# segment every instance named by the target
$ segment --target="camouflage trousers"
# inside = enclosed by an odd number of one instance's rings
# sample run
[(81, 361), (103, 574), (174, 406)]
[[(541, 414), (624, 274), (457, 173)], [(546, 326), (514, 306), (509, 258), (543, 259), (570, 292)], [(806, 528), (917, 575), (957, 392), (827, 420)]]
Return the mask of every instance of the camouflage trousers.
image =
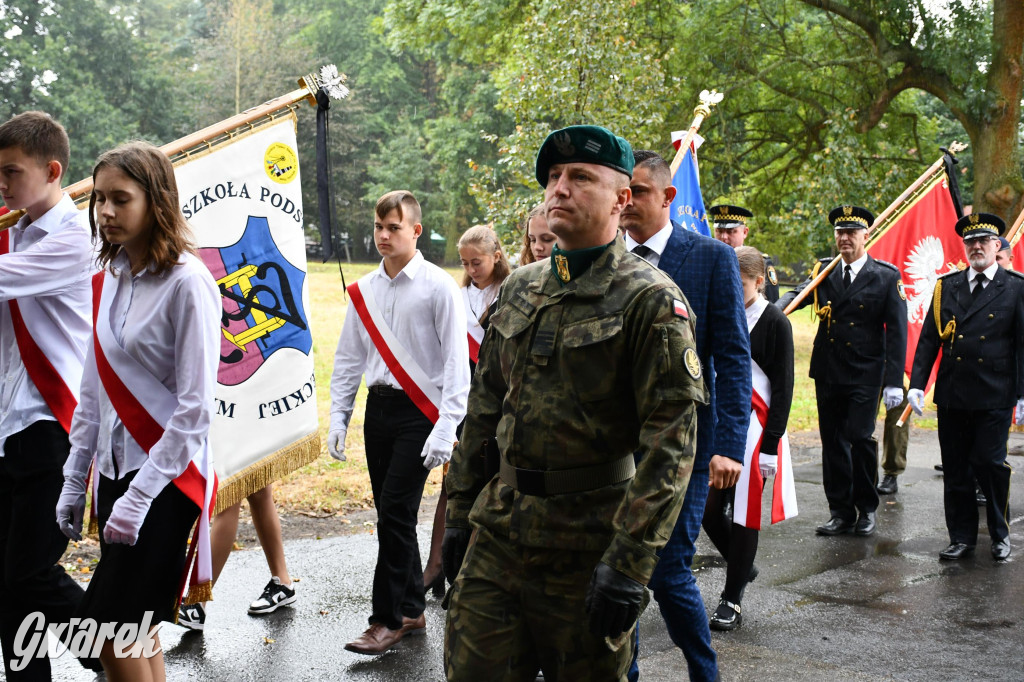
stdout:
[(449, 682), (533, 681), (540, 669), (548, 682), (564, 680), (625, 681), (632, 654), (635, 628), (631, 628), (618, 650), (613, 652), (602, 639), (590, 634), (584, 606), (586, 589), (602, 553), (519, 547), (478, 528), (474, 533), (456, 583), (447, 615), (445, 642), (445, 666)]

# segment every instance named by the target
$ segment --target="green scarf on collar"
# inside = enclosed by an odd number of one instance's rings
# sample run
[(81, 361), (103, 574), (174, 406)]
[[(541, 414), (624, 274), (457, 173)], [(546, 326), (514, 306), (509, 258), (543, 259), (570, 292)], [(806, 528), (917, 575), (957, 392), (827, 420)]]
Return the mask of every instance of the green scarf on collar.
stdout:
[(553, 247), (550, 258), (550, 264), (552, 272), (562, 286), (584, 274), (590, 266), (614, 241), (598, 246), (566, 251), (561, 249), (557, 245)]

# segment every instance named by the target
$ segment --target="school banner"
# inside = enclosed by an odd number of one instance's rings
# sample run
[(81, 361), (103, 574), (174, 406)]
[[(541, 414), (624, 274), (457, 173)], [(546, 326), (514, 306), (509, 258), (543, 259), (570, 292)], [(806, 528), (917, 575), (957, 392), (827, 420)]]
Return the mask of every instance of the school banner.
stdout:
[(311, 335), (307, 312), (309, 300), (299, 168), (294, 113), (276, 123), (236, 137), (200, 155), (192, 155), (178, 162), (176, 173), (182, 212), (193, 229), (200, 256), (212, 273), (222, 294), (222, 322), (221, 357), (211, 437), (215, 465), (219, 479), (217, 510), (223, 509), (316, 458), (320, 454)]
[[(687, 150), (681, 164), (672, 179), (672, 185), (676, 188), (677, 192), (670, 206), (670, 217), (688, 230), (707, 236), (711, 236), (711, 231), (702, 196), (699, 181), (699, 171), (696, 153), (703, 141), (702, 136), (694, 135), (693, 141)], [(672, 142), (677, 152), (686, 136), (686, 131), (672, 131)]]

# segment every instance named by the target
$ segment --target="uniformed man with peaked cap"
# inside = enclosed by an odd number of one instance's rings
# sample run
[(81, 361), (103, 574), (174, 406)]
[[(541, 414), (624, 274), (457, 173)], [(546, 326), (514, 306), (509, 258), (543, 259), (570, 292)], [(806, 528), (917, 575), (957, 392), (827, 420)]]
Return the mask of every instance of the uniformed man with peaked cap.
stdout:
[[(811, 356), (810, 377), (814, 379), (822, 445), (823, 482), (831, 519), (815, 530), (822, 535), (846, 534), (871, 535), (874, 531), (879, 498), (876, 490), (878, 457), (874, 429), (880, 390), (887, 410), (903, 401), (903, 381), (907, 334), (907, 320), (905, 296), (897, 267), (872, 258), (865, 250), (867, 232), (874, 219), (869, 210), (847, 204), (833, 209), (829, 215), (841, 260), (801, 306), (812, 305), (820, 320)], [(822, 259), (806, 282), (781, 298), (777, 304), (784, 309), (832, 259)]]
[[(685, 495), (695, 451), (696, 405), (706, 400), (702, 371), (695, 347), (691, 310), (671, 278), (628, 251), (618, 233), (618, 216), (629, 201), (633, 154), (627, 141), (598, 126), (575, 126), (550, 133), (536, 159), (537, 180), (545, 189), (548, 224), (559, 239), (550, 259), (519, 268), (505, 280), (481, 350), (470, 394), (466, 422), (447, 477), (448, 504), (443, 552), (445, 574), (455, 578), (446, 628), (446, 670), (449, 680), (533, 680), (541, 669), (549, 680), (623, 680), (631, 659), (634, 629), (660, 549), (671, 533)], [(495, 437), (500, 461), (497, 476), (488, 476), (481, 447)]]
[(935, 384), (934, 401), (938, 408), (938, 431), (944, 476), (944, 510), (950, 545), (938, 555), (944, 560), (958, 560), (973, 553), (978, 535), (978, 510), (971, 471), (986, 499), (987, 526), (991, 540), (990, 554), (999, 562), (1010, 556), (1008, 500), (1011, 470), (1006, 461), (1008, 432), (1015, 413), (1019, 423), (1024, 415), (1024, 275), (1000, 267), (995, 258), (1006, 225), (1000, 217), (984, 212), (962, 217), (954, 227), (963, 240), (970, 267), (939, 277), (915, 353), (908, 400), (919, 415), (923, 411), (924, 389), (940, 348), (942, 355)]
[[(713, 223), (715, 238), (735, 248), (743, 246), (745, 239), (749, 232), (749, 221), (753, 216), (752, 212), (742, 207), (722, 204), (711, 207), (707, 212)], [(773, 260), (770, 256), (764, 254), (765, 274), (765, 282), (763, 294), (770, 303), (778, 302), (779, 296), (778, 279)]]

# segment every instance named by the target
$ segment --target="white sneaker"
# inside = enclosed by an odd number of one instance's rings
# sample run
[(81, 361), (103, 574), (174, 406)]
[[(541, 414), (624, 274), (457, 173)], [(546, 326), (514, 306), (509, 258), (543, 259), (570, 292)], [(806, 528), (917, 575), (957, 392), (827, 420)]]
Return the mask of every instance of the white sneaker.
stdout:
[(259, 615), (272, 612), (280, 607), (294, 603), (297, 597), (294, 586), (290, 587), (283, 585), (278, 577), (274, 576), (266, 585), (260, 598), (250, 604), (248, 614)]

